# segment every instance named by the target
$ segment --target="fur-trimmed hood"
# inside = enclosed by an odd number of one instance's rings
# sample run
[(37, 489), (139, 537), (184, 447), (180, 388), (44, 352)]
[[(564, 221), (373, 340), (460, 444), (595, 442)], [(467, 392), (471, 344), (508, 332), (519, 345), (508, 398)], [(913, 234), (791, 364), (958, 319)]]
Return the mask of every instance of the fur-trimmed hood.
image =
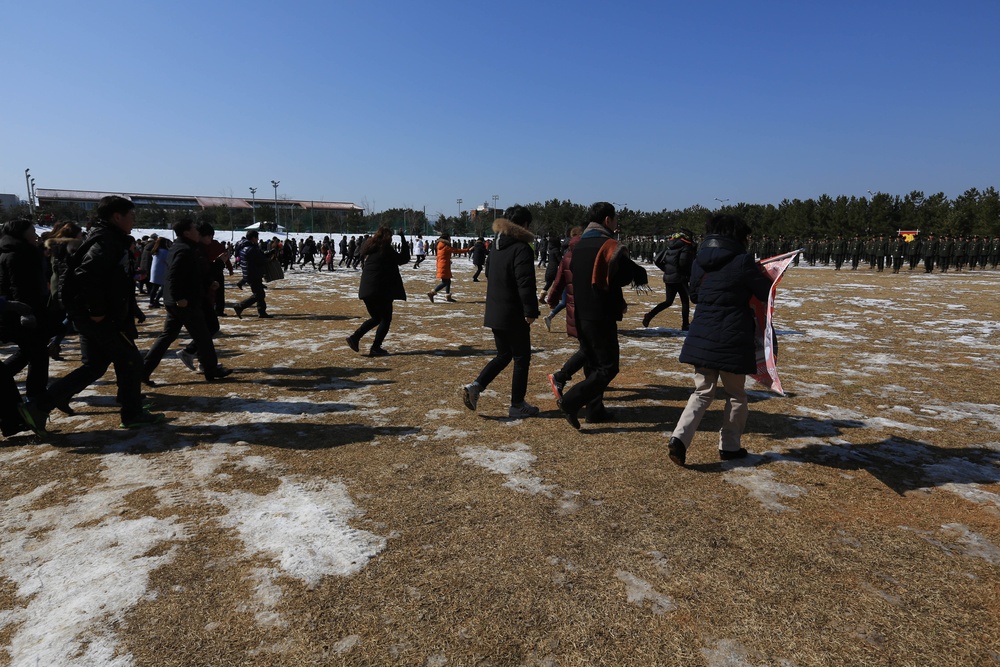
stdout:
[(530, 244), (534, 242), (535, 236), (531, 231), (505, 218), (499, 218), (493, 222), (492, 230), (499, 235), (497, 241), (497, 247), (501, 248), (513, 241), (514, 242), (524, 242)]

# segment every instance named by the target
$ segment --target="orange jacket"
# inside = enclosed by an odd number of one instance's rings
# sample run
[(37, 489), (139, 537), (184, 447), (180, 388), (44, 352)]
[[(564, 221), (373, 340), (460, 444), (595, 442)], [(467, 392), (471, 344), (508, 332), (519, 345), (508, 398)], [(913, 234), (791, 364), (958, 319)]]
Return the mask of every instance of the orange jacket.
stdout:
[(455, 248), (451, 246), (449, 241), (439, 239), (437, 244), (436, 267), (436, 277), (439, 279), (452, 279), (451, 264), (451, 254), (467, 254), (471, 252), (472, 248), (465, 249)]

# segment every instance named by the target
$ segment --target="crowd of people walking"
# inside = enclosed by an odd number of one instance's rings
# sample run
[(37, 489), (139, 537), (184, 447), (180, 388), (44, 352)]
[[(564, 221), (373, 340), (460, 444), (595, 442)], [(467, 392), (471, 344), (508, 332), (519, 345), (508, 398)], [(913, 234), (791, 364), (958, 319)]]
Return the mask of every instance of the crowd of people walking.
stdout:
[[(616, 420), (603, 397), (620, 370), (618, 327), (629, 309), (623, 290), (649, 291), (649, 279), (642, 260), (661, 271), (666, 297), (641, 317), (643, 327), (680, 300), (680, 330), (686, 333), (679, 360), (694, 367), (694, 390), (666, 445), (670, 460), (683, 466), (696, 431), (719, 386), (725, 388), (726, 404), (719, 440), (720, 457), (725, 460), (747, 456), (740, 439), (747, 418), (746, 375), (756, 371), (750, 298), (766, 300), (770, 282), (756, 260), (801, 248), (805, 263), (857, 268), (864, 261), (874, 270), (924, 267), (925, 272), (993, 268), (1000, 262), (1000, 239), (939, 237), (914, 232), (892, 238), (814, 239), (754, 238), (744, 220), (724, 214), (709, 217), (703, 237), (683, 228), (663, 239), (630, 239), (635, 255), (619, 237), (616, 207), (600, 201), (590, 207), (585, 228), (573, 228), (566, 237), (531, 232), (532, 214), (526, 206), (513, 206), (493, 223), (493, 235), (455, 244), (446, 232), (433, 241), (418, 234), (413, 240), (384, 226), (369, 235), (263, 240), (251, 229), (236, 244), (217, 241), (212, 226), (185, 217), (172, 226), (172, 238), (155, 234), (136, 240), (131, 235), (135, 220), (134, 204), (127, 199), (110, 195), (99, 202), (96, 219), (86, 232), (74, 221), (55, 226), (42, 243), (31, 220), (6, 222), (0, 235), (0, 340), (14, 349), (0, 367), (0, 426), (5, 437), (30, 429), (42, 435), (53, 409), (72, 414), (71, 400), (113, 366), (122, 428), (136, 428), (161, 422), (164, 415), (150, 411), (141, 386), (157, 386), (154, 376), (164, 356), (185, 330), (189, 339), (176, 357), (210, 383), (226, 380), (233, 371), (220, 363), (216, 343), (226, 309), (225, 278), (240, 270), (237, 286), (245, 296), (230, 306), (239, 319), (252, 308), (260, 319), (269, 319), (267, 283), (289, 271), (360, 270), (358, 294), (368, 315), (345, 342), (352, 351), (360, 352), (362, 339), (374, 329), (368, 357), (390, 356), (384, 345), (392, 324), (394, 302), (407, 299), (402, 270), (419, 270), (427, 255), (433, 255), (436, 284), (426, 295), (432, 303), (443, 292), (446, 302), (455, 302), (453, 257), (468, 254), (472, 264), (471, 282), (487, 281), (483, 325), (491, 330), (497, 351), (472, 382), (460, 386), (463, 405), (476, 412), (483, 391), (509, 366), (513, 365), (508, 416), (521, 419), (539, 415), (539, 408), (525, 401), (532, 354), (531, 331), (543, 300), (551, 310), (542, 320), (550, 332), (556, 315), (565, 312), (566, 331), (578, 347), (562, 366), (547, 376), (560, 413), (574, 429), (581, 429), (580, 412), (589, 425)], [(61, 359), (63, 340), (74, 333), (80, 337), (80, 365), (62, 377), (50, 378), (49, 359)], [(149, 311), (162, 309), (162, 330), (145, 353), (137, 347), (137, 327)], [(540, 300), (535, 267), (545, 267)], [(26, 368), (23, 397), (14, 378)]]

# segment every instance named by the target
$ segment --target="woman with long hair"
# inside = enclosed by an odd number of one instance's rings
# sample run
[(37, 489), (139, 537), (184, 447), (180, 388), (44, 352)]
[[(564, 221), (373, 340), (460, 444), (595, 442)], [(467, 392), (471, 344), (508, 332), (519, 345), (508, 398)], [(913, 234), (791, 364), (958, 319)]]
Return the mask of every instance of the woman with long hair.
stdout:
[(346, 341), (348, 345), (353, 351), (358, 352), (360, 340), (369, 330), (378, 327), (369, 353), (370, 357), (388, 356), (388, 352), (382, 348), (382, 343), (388, 333), (392, 319), (394, 300), (406, 300), (406, 295), (399, 269), (400, 265), (408, 263), (410, 258), (409, 245), (400, 231), (401, 250), (397, 251), (392, 244), (392, 232), (388, 226), (382, 226), (363, 244), (359, 253), (363, 263), (362, 273), (359, 290), (359, 298), (364, 301), (369, 317)]

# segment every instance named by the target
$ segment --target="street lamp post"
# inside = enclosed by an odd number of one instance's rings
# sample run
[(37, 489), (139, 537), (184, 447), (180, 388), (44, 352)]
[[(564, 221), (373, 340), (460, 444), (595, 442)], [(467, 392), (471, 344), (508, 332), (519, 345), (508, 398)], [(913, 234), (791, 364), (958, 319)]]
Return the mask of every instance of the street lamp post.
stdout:
[(493, 195), (492, 195), (494, 214), (494, 221), (496, 220), (497, 212), (497, 204), (499, 197), (499, 196), (495, 194)]
[(271, 180), (271, 183), (274, 189), (274, 197), (275, 209), (274, 213), (275, 221), (274, 220), (275, 228), (275, 232), (277, 231), (278, 223), (278, 202), (277, 189), (280, 181), (275, 180)]
[(461, 219), (462, 215), (461, 216), (462, 212), (461, 206), (463, 202), (463, 198), (459, 198), (455, 201), (457, 201), (458, 207), (458, 220), (460, 223)]
[(715, 201), (721, 202), (719, 203), (723, 205), (730, 200), (729, 199), (729, 198), (724, 199), (716, 198), (715, 197)]
[(254, 187), (248, 187), (252, 195), (252, 208), (253, 224), (256, 225), (256, 219), (255, 212), (256, 214), (255, 199), (255, 194), (258, 188)]
[(34, 207), (32, 199), (30, 168), (25, 169), (26, 186), (28, 197), (29, 213), (32, 218), (34, 217)]

